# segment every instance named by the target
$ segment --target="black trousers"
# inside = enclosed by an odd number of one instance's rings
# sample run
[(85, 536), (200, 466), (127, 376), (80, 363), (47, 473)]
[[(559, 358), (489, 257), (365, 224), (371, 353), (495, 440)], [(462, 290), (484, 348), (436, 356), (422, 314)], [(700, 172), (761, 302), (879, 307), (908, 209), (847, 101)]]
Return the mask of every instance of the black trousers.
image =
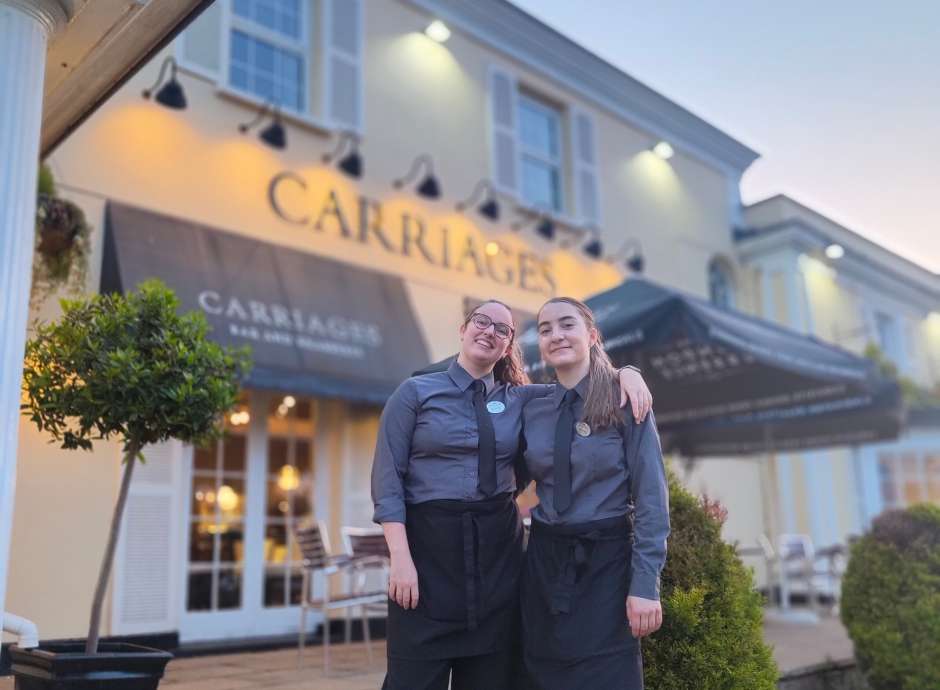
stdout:
[(417, 660), (394, 658), (388, 658), (388, 669), (382, 690), (474, 690), (517, 690), (514, 676), (518, 673), (517, 664), (518, 650), (502, 650), (490, 654), (452, 659), (439, 660), (427, 659)]

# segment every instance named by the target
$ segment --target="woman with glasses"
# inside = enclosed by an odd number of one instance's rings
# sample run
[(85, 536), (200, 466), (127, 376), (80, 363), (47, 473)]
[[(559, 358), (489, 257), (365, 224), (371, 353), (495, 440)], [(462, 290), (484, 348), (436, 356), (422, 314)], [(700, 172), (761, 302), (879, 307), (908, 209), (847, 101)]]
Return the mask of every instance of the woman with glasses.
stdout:
[[(551, 393), (551, 386), (526, 385), (510, 309), (499, 301), (488, 301), (471, 310), (458, 330), (460, 352), (447, 370), (414, 377), (398, 387), (383, 410), (372, 472), (374, 521), (382, 523), (391, 554), (388, 629), (388, 671), (383, 687), (387, 690), (446, 690), (450, 681), (452, 690), (510, 690), (517, 661), (518, 582), (522, 566), (522, 528), (514, 497), (517, 487), (514, 471), (520, 445), (522, 409), (527, 402)], [(638, 418), (645, 416), (652, 398), (637, 371), (622, 371), (620, 379)]]
[(531, 688), (538, 690), (567, 690), (602, 688), (606, 690), (642, 690), (643, 678), (639, 639), (660, 628), (659, 577), (665, 562), (669, 522), (668, 493), (659, 440), (652, 413), (639, 425), (624, 417), (617, 400), (617, 374), (606, 354), (590, 308), (578, 300), (563, 297), (549, 300), (539, 312), (537, 323), (539, 349), (543, 361), (555, 370), (559, 382), (550, 395), (533, 400), (523, 411), (524, 457), (528, 472), (535, 481), (539, 502), (532, 512), (532, 525), (521, 588), (524, 661)]

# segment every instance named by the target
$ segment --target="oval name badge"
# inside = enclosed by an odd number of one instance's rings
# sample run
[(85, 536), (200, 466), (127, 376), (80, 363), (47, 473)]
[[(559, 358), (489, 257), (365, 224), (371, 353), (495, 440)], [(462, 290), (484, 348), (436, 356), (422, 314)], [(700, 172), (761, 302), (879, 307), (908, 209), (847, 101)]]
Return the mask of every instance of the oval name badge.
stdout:
[(578, 422), (575, 426), (575, 430), (580, 436), (585, 437), (589, 436), (591, 433), (591, 429), (589, 425), (585, 422)]
[(496, 414), (504, 412), (506, 408), (504, 403), (500, 401), (489, 401), (486, 406), (488, 411), (493, 414)]

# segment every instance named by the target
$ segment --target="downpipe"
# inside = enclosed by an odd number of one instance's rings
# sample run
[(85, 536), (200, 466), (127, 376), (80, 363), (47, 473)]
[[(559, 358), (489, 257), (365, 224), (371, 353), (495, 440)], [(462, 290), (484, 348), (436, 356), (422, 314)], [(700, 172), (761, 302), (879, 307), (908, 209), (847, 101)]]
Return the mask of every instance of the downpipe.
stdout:
[(3, 623), (2, 627), (3, 631), (17, 636), (18, 640), (16, 644), (21, 648), (27, 649), (37, 647), (39, 643), (38, 634), (38, 629), (35, 623), (25, 618), (4, 611), (2, 619)]

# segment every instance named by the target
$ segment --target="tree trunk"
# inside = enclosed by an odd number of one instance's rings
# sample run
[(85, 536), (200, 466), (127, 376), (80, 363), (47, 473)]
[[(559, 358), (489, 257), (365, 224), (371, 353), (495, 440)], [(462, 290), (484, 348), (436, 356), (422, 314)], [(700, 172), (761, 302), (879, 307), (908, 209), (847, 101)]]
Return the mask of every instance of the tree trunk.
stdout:
[(100, 631), (100, 621), (104, 598), (112, 569), (113, 561), (134, 466), (140, 447), (132, 445), (127, 448), (124, 459), (124, 471), (119, 494), (112, 518), (109, 537), (107, 545), (99, 572), (99, 576), (94, 596), (85, 651), (88, 654), (97, 654)]

